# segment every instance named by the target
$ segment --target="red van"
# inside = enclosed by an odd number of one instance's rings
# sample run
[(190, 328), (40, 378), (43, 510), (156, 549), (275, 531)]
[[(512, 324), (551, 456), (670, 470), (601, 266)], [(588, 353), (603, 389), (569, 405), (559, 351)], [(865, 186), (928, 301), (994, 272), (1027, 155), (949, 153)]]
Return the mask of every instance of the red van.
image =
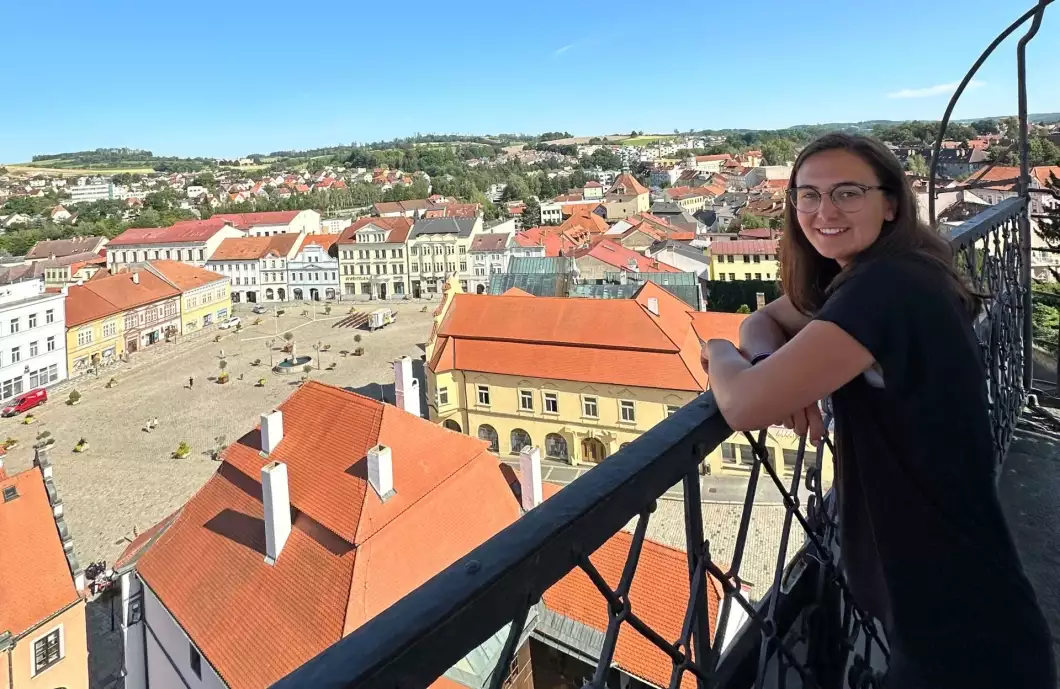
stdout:
[(5, 417), (13, 416), (27, 411), (45, 403), (47, 400), (47, 391), (43, 388), (38, 388), (19, 395), (13, 398), (0, 412)]

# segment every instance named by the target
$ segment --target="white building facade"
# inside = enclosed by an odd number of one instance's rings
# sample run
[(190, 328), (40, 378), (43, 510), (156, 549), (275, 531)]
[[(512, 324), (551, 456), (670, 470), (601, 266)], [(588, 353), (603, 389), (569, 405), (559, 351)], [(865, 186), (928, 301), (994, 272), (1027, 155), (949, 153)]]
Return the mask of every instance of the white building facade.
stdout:
[(287, 282), (293, 301), (306, 300), (317, 301), (338, 299), (339, 293), (339, 259), (329, 254), (329, 248), (337, 238), (333, 235), (309, 235), (304, 238), (299, 252), (287, 262)]
[(21, 393), (40, 387), (47, 387), (66, 379), (65, 293), (46, 293), (43, 279), (39, 278), (0, 286), (0, 401), (4, 402)]

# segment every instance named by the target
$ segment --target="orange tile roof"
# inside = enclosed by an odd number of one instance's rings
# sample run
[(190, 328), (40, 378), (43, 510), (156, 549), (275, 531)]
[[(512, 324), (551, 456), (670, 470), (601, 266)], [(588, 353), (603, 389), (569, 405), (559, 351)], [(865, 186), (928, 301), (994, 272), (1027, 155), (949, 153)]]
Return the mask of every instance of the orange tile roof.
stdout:
[(634, 195), (647, 194), (648, 190), (630, 173), (622, 173), (615, 181), (608, 193), (613, 194), (621, 193)]
[[(589, 249), (576, 252), (578, 258), (588, 256), (624, 271), (677, 273), (682, 271), (670, 265), (636, 252), (608, 239), (604, 239)], [(635, 268), (630, 267), (635, 264)]]
[(227, 279), (226, 275), (178, 261), (168, 260), (154, 260), (148, 264), (159, 271), (165, 279), (174, 284), (179, 289), (183, 291), (195, 289), (218, 281)]
[(340, 236), (339, 243), (354, 243), (357, 231), (370, 224), (388, 232), (387, 241), (394, 243), (401, 243), (405, 242), (414, 222), (411, 218), (400, 216), (394, 217), (362, 217), (346, 228)]
[[(986, 182), (1008, 180), (1020, 177), (1020, 167), (992, 165), (984, 168), (974, 173), (968, 178), (967, 182)], [(993, 185), (986, 188), (998, 190), (1014, 190), (1017, 183), (1011, 182), (1006, 184)]]
[(739, 346), (739, 330), (742, 323), (746, 318), (748, 314), (741, 314), (717, 312), (691, 312), (693, 329), (699, 340), (704, 341), (712, 339), (725, 339)]
[[(681, 635), (689, 592), (687, 553), (645, 539), (630, 589), (629, 598), (633, 610), (641, 620), (667, 640), (676, 641)], [(542, 600), (551, 611), (601, 632), (606, 632), (609, 619), (606, 601), (584, 571), (577, 567), (545, 592)], [(673, 664), (669, 657), (628, 624), (622, 624), (613, 656), (613, 663), (627, 673), (660, 687), (668, 687)], [(617, 588), (632, 542), (632, 535), (625, 531), (619, 531), (590, 556), (590, 561), (611, 588)], [(710, 578), (706, 597), (710, 634), (714, 638), (722, 595), (720, 584)], [(694, 676), (686, 672), (683, 676), (681, 686), (690, 689), (696, 685)]]
[(729, 154), (713, 154), (711, 155), (700, 155), (695, 157), (696, 161), (699, 162), (720, 161), (731, 160), (734, 158)]
[(1039, 166), (1031, 168), (1031, 175), (1044, 187), (1049, 188), (1051, 176), (1054, 176), (1060, 179), (1060, 166)]
[(58, 532), (42, 475), (38, 469), (31, 469), (6, 478), (0, 478), (0, 490), (15, 487), (19, 497), (6, 503), (0, 498), (0, 602), (0, 630), (9, 631), (16, 637), (77, 600), (78, 596)]
[(713, 241), (708, 249), (711, 255), (777, 255), (779, 240), (768, 240), (750, 239), (748, 240)]
[(234, 226), (243, 230), (248, 230), (254, 226), (265, 225), (288, 224), (293, 221), (301, 211), (282, 211), (247, 213), (215, 214), (212, 218), (220, 218), (227, 221)]
[(311, 244), (319, 245), (326, 253), (330, 247), (338, 241), (340, 236), (335, 234), (325, 233), (319, 234), (308, 234), (304, 236), (302, 243), (299, 249), (301, 251)]
[[(101, 269), (91, 280), (82, 285), (74, 285), (69, 288), (65, 302), (66, 323), (67, 327), (75, 326), (167, 298), (179, 296), (180, 291), (147, 270), (127, 270), (111, 275)], [(138, 276), (139, 284), (133, 283), (134, 275)]]
[(580, 230), (584, 232), (601, 234), (607, 231), (608, 225), (604, 219), (587, 208), (578, 208), (573, 211), (569, 218), (560, 225), (556, 230), (558, 232), (569, 232)]
[(215, 217), (207, 220), (182, 221), (165, 228), (130, 228), (117, 237), (108, 242), (107, 247), (126, 245), (173, 244), (206, 241), (228, 224), (224, 219)]
[[(248, 689), (268, 686), (361, 625), (518, 518), (519, 508), (485, 443), (412, 416), (392, 406), (313, 381), (298, 390), (282, 404), (284, 437), (267, 460), (259, 454), (260, 432), (254, 429), (224, 452), (222, 466), (136, 564), (138, 572), (230, 687)], [(264, 564), (264, 530), (259, 469), (270, 460), (287, 463), (294, 520), (292, 532), (275, 566)], [(395, 492), (384, 504), (366, 481), (366, 451), (380, 442), (392, 448)]]
[(530, 293), (517, 287), (512, 287), (503, 293), (503, 296), (511, 296), (530, 297), (535, 296)]
[(294, 246), (300, 241), (301, 235), (294, 233), (288, 233), (262, 237), (247, 237), (229, 238), (222, 241), (209, 260), (210, 262), (226, 260), (253, 260), (263, 258), (271, 253), (281, 256), (286, 257)]

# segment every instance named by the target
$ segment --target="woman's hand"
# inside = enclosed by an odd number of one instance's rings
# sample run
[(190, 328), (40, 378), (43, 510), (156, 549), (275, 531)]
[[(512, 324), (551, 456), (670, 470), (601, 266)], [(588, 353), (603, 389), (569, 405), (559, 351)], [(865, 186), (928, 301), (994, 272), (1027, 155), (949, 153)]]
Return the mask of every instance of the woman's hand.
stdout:
[[(774, 425), (782, 425), (787, 428), (795, 431), (798, 436), (808, 436), (812, 442), (817, 443), (823, 438), (825, 431), (823, 420), (818, 404), (814, 403), (783, 419), (777, 420)], [(735, 357), (739, 357), (745, 364), (740, 368), (750, 368), (750, 363), (746, 355), (729, 341), (720, 339), (713, 339), (701, 346), (701, 364), (710, 377), (710, 364), (711, 360), (724, 361), (731, 365)]]

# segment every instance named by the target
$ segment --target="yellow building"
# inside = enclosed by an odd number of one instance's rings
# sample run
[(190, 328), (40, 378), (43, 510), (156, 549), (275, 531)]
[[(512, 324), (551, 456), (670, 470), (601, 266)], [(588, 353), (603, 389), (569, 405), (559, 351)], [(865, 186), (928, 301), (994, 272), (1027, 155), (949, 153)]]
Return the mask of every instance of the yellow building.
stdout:
[(225, 275), (177, 261), (152, 261), (146, 267), (168, 283), (181, 291), (180, 308), (181, 334), (188, 334), (221, 322), (228, 318), (232, 311), (230, 279)]
[(83, 572), (72, 555), (72, 543), (62, 515), (62, 505), (51, 482), (51, 466), (44, 453), (36, 467), (8, 477), (0, 460), (0, 544), (0, 630), (0, 689), (89, 689), (86, 605), (80, 593), (85, 584)]
[(716, 240), (711, 242), (708, 252), (711, 258), (710, 279), (721, 281), (754, 280), (778, 280), (780, 268), (778, 253), (778, 240), (738, 240), (732, 241)]

